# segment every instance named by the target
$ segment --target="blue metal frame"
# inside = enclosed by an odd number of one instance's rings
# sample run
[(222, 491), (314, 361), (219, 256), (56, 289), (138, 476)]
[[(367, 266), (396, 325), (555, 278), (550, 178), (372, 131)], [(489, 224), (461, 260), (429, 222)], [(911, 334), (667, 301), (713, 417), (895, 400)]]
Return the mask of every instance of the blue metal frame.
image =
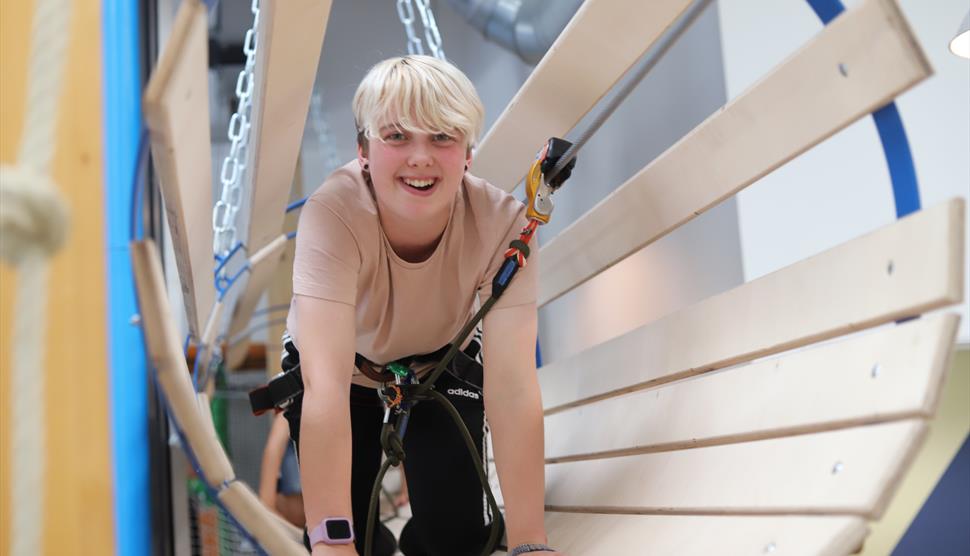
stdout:
[(130, 218), (134, 193), (130, 181), (138, 169), (139, 136), (142, 130), (141, 104), (140, 27), (137, 3), (123, 0), (105, 0), (102, 4), (103, 95), (105, 184), (104, 199), (106, 226), (107, 300), (110, 407), (116, 554), (123, 556), (144, 554), (151, 541), (148, 427), (148, 395), (144, 349), (138, 329), (130, 324), (130, 319), (137, 311), (132, 269), (128, 249), (129, 236), (138, 229)]
[[(920, 210), (921, 206), (917, 178), (909, 144), (901, 118), (894, 102), (891, 102), (884, 107), (873, 112), (872, 114), (883, 148), (891, 178), (897, 218), (901, 218), (909, 214)], [(806, 0), (823, 24), (827, 25), (845, 9), (840, 0)]]

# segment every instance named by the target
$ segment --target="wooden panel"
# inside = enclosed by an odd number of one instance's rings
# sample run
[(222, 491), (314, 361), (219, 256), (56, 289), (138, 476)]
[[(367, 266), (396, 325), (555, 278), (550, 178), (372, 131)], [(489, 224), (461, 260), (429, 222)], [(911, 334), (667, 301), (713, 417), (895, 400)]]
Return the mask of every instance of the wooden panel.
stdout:
[[(256, 67), (257, 81), (252, 112), (251, 152), (247, 179), (251, 182), (249, 205), (251, 209), (246, 246), (249, 254), (258, 253), (281, 236), (287, 202), (292, 185), (317, 68), (331, 7), (331, 0), (266, 0), (261, 5)], [(230, 337), (245, 330), (278, 262), (277, 256), (271, 263), (264, 263), (259, 274), (254, 268), (247, 281), (245, 290), (233, 311), (230, 327)], [(228, 368), (237, 368), (244, 358), (249, 341), (242, 341), (229, 349), (226, 359)]]
[(956, 200), (916, 213), (872, 233), (701, 302), (571, 357), (540, 368), (539, 376), (546, 408), (554, 409), (663, 383), (862, 329), (958, 302), (962, 300), (964, 201)]
[(255, 253), (280, 235), (288, 196), (290, 191), (331, 6), (331, 0), (264, 0), (260, 7), (260, 21), (255, 75), (257, 80), (252, 111), (251, 158), (247, 171), (252, 184), (250, 202), (252, 208), (246, 245), (250, 253)]
[(539, 304), (545, 304), (705, 211), (869, 112), (880, 107), (932, 72), (893, 0), (867, 0), (829, 24), (804, 48), (665, 152), (542, 248), (543, 279), (540, 283)]
[(245, 359), (249, 344), (247, 340), (237, 337), (246, 331), (259, 300), (278, 269), (282, 254), (288, 242), (285, 235), (279, 235), (276, 239), (254, 255), (249, 262), (250, 269), (248, 279), (245, 283), (245, 288), (242, 295), (235, 305), (229, 328), (229, 339), (233, 344), (228, 347), (225, 356), (227, 368), (236, 369)]
[[(673, 516), (613, 515), (547, 512), (545, 520), (551, 546), (566, 554), (586, 556), (613, 556), (621, 554), (645, 554), (690, 556), (775, 554), (789, 556), (842, 556), (849, 554), (861, 544), (866, 532), (866, 523), (858, 517), (798, 516), (777, 517), (773, 516)], [(640, 552), (632, 547), (643, 547)]]
[(241, 482), (235, 481), (219, 492), (218, 496), (221, 503), (231, 512), (233, 516), (260, 544), (263, 549), (269, 554), (283, 556), (307, 556), (302, 542), (296, 542), (258, 499), (251, 489)]
[[(115, 495), (110, 412), (110, 373), (108, 292), (106, 285), (108, 264), (106, 223), (108, 215), (104, 89), (105, 73), (102, 55), (104, 10), (102, 2), (74, 2), (70, 8), (69, 38), (65, 49), (54, 138), (55, 150), (48, 169), (71, 214), (66, 241), (50, 263), (46, 294), (46, 339), (41, 351), (35, 353), (37, 378), (44, 381), (45, 409), (41, 417), (45, 425), (44, 449), (48, 462), (43, 476), (44, 486), (42, 540), (46, 554), (73, 554), (81, 556), (111, 554), (117, 545)], [(38, 1), (0, 1), (0, 159), (6, 165), (16, 162), (24, 132), (32, 20)], [(18, 502), (13, 500), (12, 451), (17, 443), (13, 435), (14, 419), (34, 419), (34, 415), (13, 415), (11, 379), (14, 345), (15, 297), (18, 281), (32, 279), (4, 261), (0, 266), (0, 554), (11, 549), (11, 531)]]
[(656, 389), (643, 391), (559, 412), (545, 419), (546, 455), (551, 461), (575, 459), (585, 454), (614, 455), (684, 448), (813, 432), (912, 417), (932, 417), (960, 318), (955, 313), (916, 321), (845, 341), (695, 378)]
[(526, 173), (537, 150), (552, 136), (563, 137), (592, 107), (683, 12), (689, 4), (689, 0), (654, 0), (650, 2), (618, 2), (606, 0), (586, 0), (490, 130), (475, 153), (474, 173), (507, 191), (513, 190)]
[(171, 310), (168, 306), (158, 250), (151, 240), (132, 242), (130, 247), (143, 329), (150, 359), (155, 370), (158, 383), (165, 397), (171, 415), (187, 439), (190, 450), (204, 473), (206, 482), (215, 488), (233, 477), (232, 467), (216, 436), (214, 427), (206, 423), (212, 416), (202, 414), (209, 411), (208, 407), (200, 408), (185, 360)]
[(923, 438), (926, 428), (923, 420), (908, 420), (829, 432), (686, 450), (552, 464), (546, 466), (546, 508), (551, 511), (586, 509), (592, 511), (670, 514), (752, 514), (842, 514), (878, 518)]
[(185, 0), (179, 8), (172, 31), (144, 93), (144, 115), (151, 139), (152, 152), (165, 205), (190, 331), (196, 338), (200, 337), (215, 297), (213, 256), (211, 156), (208, 104), (207, 18), (205, 5), (196, 0)]

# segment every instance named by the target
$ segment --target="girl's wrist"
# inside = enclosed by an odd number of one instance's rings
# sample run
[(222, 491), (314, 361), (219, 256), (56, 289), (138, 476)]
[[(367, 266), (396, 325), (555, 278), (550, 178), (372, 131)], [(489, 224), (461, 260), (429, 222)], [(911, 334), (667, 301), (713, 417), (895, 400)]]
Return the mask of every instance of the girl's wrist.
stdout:
[(513, 545), (508, 552), (508, 556), (518, 556), (531, 553), (548, 552), (555, 552), (554, 549), (543, 543), (525, 543), (521, 544)]

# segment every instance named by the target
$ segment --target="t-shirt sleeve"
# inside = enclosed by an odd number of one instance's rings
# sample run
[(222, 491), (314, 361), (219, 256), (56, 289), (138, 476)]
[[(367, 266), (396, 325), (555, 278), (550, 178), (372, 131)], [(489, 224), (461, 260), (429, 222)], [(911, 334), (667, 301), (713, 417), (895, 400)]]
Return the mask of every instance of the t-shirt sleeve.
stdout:
[[(537, 294), (539, 270), (539, 247), (535, 234), (529, 243), (530, 253), (525, 267), (519, 269), (497, 303), (493, 306), (493, 310), (537, 302)], [(506, 231), (505, 236), (493, 256), (483, 281), (479, 286), (479, 295), (483, 302), (491, 296), (491, 284), (494, 277), (503, 264), (505, 259), (504, 255), (511, 241), (518, 238), (522, 230), (526, 225), (525, 208), (522, 207), (512, 226)]]
[(298, 222), (293, 270), (293, 294), (307, 296), (356, 305), (357, 279), (361, 264), (360, 251), (357, 241), (350, 228), (338, 214), (322, 202), (310, 198), (303, 208)]

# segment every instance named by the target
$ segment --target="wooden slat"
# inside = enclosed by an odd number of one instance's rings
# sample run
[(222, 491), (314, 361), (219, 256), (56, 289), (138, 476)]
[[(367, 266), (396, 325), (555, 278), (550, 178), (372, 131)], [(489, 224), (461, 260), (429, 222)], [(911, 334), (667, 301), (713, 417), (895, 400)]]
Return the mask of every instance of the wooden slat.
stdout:
[(246, 331), (259, 300), (260, 296), (266, 289), (278, 269), (282, 254), (288, 242), (285, 235), (280, 235), (249, 260), (250, 270), (243, 294), (235, 305), (229, 328), (229, 337), (234, 343), (228, 347), (225, 358), (228, 369), (237, 369), (245, 359), (248, 351), (249, 342), (237, 337)]
[(545, 407), (551, 410), (652, 386), (800, 346), (959, 302), (962, 298), (964, 204), (960, 198), (916, 213), (874, 232), (689, 307), (539, 370)]
[(307, 553), (302, 543), (294, 540), (286, 530), (263, 505), (249, 487), (238, 481), (234, 481), (219, 492), (218, 497), (221, 503), (231, 512), (233, 516), (260, 544), (267, 553), (276, 556), (306, 556)]
[(271, 510), (269, 513), (278, 526), (283, 529), (287, 536), (289, 538), (293, 541), (302, 545), (303, 535), (303, 529), (297, 527), (288, 521), (281, 515)]
[(563, 137), (592, 107), (683, 12), (689, 4), (689, 0), (655, 0), (648, 2), (618, 2), (607, 0), (586, 0), (582, 5), (490, 130), (475, 153), (474, 173), (509, 192), (515, 188), (527, 171), (537, 150), (552, 136)]
[[(893, 0), (868, 0), (838, 17), (801, 50), (739, 97), (716, 113), (594, 207), (591, 211), (550, 241), (542, 250), (543, 278), (540, 284), (539, 305), (549, 302), (697, 216), (859, 118), (880, 107), (930, 74), (931, 69)], [(846, 76), (839, 71), (840, 64), (846, 69)]]
[[(256, 67), (256, 78), (251, 135), (251, 157), (248, 170), (251, 183), (249, 204), (251, 208), (246, 245), (249, 254), (257, 253), (279, 237), (282, 231), (288, 197), (291, 190), (317, 68), (331, 7), (331, 0), (266, 0), (261, 4)], [(244, 331), (279, 259), (264, 263), (263, 276), (251, 274), (232, 314), (229, 333)], [(237, 368), (249, 343), (242, 340), (227, 358), (230, 368)]]
[(803, 514), (832, 515), (855, 515), (878, 518), (919, 446), (927, 428), (923, 420), (909, 420), (813, 434), (686, 450), (552, 464), (546, 466), (546, 507), (548, 511), (579, 510), (603, 512), (705, 515), (736, 514), (740, 515)]
[(622, 554), (645, 554), (691, 556), (731, 555), (842, 556), (849, 554), (861, 545), (867, 531), (865, 521), (857, 517), (801, 516), (676, 516), (612, 515), (548, 512), (545, 519), (550, 545), (563, 553), (586, 556), (614, 556)]
[(155, 245), (150, 239), (131, 243), (130, 248), (143, 329), (149, 356), (172, 417), (188, 440), (188, 446), (203, 472), (206, 481), (210, 486), (217, 487), (234, 477), (232, 467), (216, 436), (214, 428), (206, 422), (212, 416), (202, 414), (209, 411), (208, 407), (200, 408), (182, 350), (181, 344), (171, 311), (168, 305), (159, 254)]
[(800, 434), (915, 417), (929, 418), (933, 415), (960, 318), (955, 313), (911, 322), (845, 341), (699, 377), (660, 388), (609, 399), (550, 415), (545, 421), (546, 457), (553, 461), (670, 450)]
[(250, 254), (255, 253), (281, 234), (287, 200), (290, 192), (331, 6), (331, 0), (266, 0), (260, 4), (260, 21), (255, 75), (257, 80), (252, 111), (250, 176), (252, 184), (250, 202), (252, 208), (246, 245)]
[(205, 5), (196, 0), (185, 0), (179, 8), (172, 31), (144, 93), (144, 115), (151, 139), (151, 146), (169, 225), (190, 330), (195, 337), (200, 337), (215, 297), (213, 256), (211, 156), (208, 104), (207, 18)]

